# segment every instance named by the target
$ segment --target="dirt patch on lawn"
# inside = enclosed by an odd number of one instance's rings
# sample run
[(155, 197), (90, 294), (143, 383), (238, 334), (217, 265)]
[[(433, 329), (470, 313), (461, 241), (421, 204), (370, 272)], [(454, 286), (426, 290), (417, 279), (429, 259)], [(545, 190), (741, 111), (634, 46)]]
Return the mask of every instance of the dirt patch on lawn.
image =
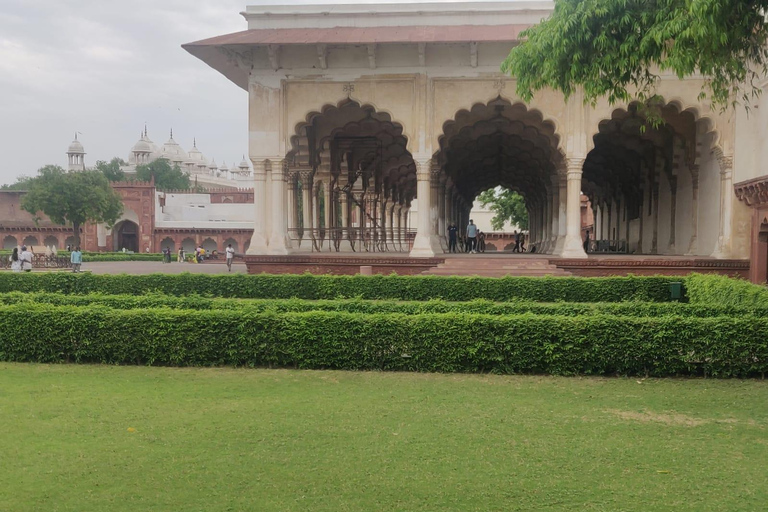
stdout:
[(676, 413), (658, 413), (647, 411), (638, 412), (636, 411), (626, 411), (611, 409), (605, 411), (625, 420), (636, 421), (646, 423), (660, 423), (671, 426), (697, 427), (712, 422), (712, 420), (697, 418), (682, 414)]

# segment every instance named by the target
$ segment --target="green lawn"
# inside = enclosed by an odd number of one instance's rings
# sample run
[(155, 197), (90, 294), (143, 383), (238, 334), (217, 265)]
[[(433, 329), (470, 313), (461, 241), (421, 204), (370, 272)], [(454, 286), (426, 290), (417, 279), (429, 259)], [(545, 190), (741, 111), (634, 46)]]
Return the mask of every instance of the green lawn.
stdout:
[(768, 501), (768, 382), (723, 380), (657, 380), (255, 370), (0, 364), (0, 510), (5, 511), (374, 511), (740, 511), (764, 510)]

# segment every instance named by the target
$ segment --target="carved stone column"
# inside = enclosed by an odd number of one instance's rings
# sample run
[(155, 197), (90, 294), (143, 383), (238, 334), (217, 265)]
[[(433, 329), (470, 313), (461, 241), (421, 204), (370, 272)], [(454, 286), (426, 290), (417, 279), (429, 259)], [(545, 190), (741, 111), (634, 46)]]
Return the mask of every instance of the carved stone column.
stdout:
[(676, 243), (676, 213), (677, 191), (677, 185), (678, 177), (672, 174), (669, 179), (671, 197), (670, 212), (670, 231), (668, 253), (674, 255), (676, 251), (675, 247)]
[(285, 174), (287, 187), (287, 200), (288, 220), (288, 226), (289, 236), (294, 239), (298, 239), (297, 230), (299, 224), (298, 219), (297, 179), (298, 177), (297, 172), (293, 169), (288, 169), (284, 170)]
[(557, 224), (558, 229), (556, 243), (553, 252), (555, 254), (562, 254), (565, 242), (567, 223), (567, 168), (563, 169), (559, 169), (553, 179), (557, 181), (557, 186), (558, 190), (557, 195), (557, 215), (558, 219)]
[(567, 198), (566, 212), (567, 216), (566, 223), (566, 238), (561, 256), (567, 258), (586, 258), (587, 256), (584, 250), (581, 235), (581, 202), (580, 204), (582, 171), (585, 158), (569, 158), (567, 161), (567, 186), (566, 190)]
[(724, 154), (720, 149), (716, 149), (714, 153), (718, 160), (720, 167), (720, 205), (719, 228), (718, 239), (716, 248), (712, 256), (723, 259), (731, 257), (731, 245), (732, 229), (731, 225), (732, 217), (733, 189), (732, 178), (733, 156)]
[(248, 250), (246, 254), (260, 255), (268, 254), (268, 247), (266, 235), (267, 218), (266, 203), (266, 160), (253, 160), (254, 174), (254, 203), (255, 209), (254, 230)]
[(312, 221), (313, 215), (313, 203), (312, 199), (313, 185), (313, 169), (303, 169), (299, 171), (299, 176), (302, 186), (302, 203), (303, 231), (302, 248), (312, 249), (312, 241), (314, 237), (313, 230), (314, 226)]
[(439, 178), (438, 193), (438, 224), (436, 232), (440, 240), (444, 250), (447, 250), (448, 245), (447, 236), (447, 214), (446, 187), (447, 179), (444, 175)]
[(271, 229), (270, 238), (268, 244), (268, 254), (279, 255), (287, 254), (290, 247), (290, 242), (287, 231), (287, 223), (288, 213), (285, 207), (285, 198), (286, 194), (285, 185), (285, 176), (283, 166), (284, 164), (283, 159), (272, 159), (268, 162), (271, 175)]
[(694, 164), (689, 168), (691, 175), (692, 199), (692, 214), (691, 218), (692, 232), (688, 248), (686, 254), (692, 256), (698, 254), (698, 225), (699, 213), (698, 209), (699, 189), (699, 166)]
[(410, 257), (433, 257), (442, 251), (438, 240), (433, 230), (434, 225), (432, 221), (431, 214), (433, 210), (437, 213), (437, 204), (433, 205), (431, 200), (432, 176), (431, 159), (414, 159), (416, 165), (417, 175), (417, 198), (419, 202), (417, 220), (417, 231), (413, 246), (410, 253)]

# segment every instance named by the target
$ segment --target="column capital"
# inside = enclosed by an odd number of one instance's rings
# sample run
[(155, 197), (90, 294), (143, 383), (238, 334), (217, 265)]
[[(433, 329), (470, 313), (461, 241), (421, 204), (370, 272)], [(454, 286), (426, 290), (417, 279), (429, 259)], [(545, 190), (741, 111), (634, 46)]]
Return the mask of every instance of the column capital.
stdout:
[(297, 172), (298, 176), (302, 183), (302, 188), (309, 188), (312, 186), (312, 182), (314, 171), (311, 169), (299, 169), (295, 172)]
[(731, 171), (733, 167), (733, 154), (728, 154), (723, 152), (722, 148), (716, 146), (712, 151), (714, 155), (717, 159), (720, 166), (721, 175)]
[(566, 159), (566, 170), (569, 175), (574, 172), (577, 172), (581, 174), (583, 170), (583, 166), (585, 162), (585, 158), (579, 157), (572, 157)]
[(414, 162), (416, 169), (417, 181), (427, 181), (431, 180), (431, 158), (414, 158)]

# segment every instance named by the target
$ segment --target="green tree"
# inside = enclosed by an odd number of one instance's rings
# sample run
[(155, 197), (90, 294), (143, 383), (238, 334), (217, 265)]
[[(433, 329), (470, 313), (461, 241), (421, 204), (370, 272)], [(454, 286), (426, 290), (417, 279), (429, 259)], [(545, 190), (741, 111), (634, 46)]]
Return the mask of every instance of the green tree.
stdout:
[(0, 187), (1, 190), (21, 190), (19, 191), (27, 190), (29, 183), (32, 178), (27, 176), (20, 176), (15, 183), (9, 184), (5, 184)]
[(491, 221), (493, 230), (501, 230), (507, 221), (523, 230), (528, 229), (528, 214), (524, 200), (522, 196), (516, 192), (504, 188), (488, 189), (480, 194), (477, 199), (479, 200), (484, 208), (490, 205), (490, 210), (495, 214)]
[(158, 159), (146, 164), (140, 165), (136, 167), (136, 178), (141, 181), (149, 181), (154, 178), (155, 186), (159, 189), (167, 190), (182, 189), (186, 190), (191, 188), (190, 180), (188, 175), (182, 171), (178, 165), (171, 165), (167, 159)]
[[(611, 103), (639, 100), (647, 106), (653, 106), (657, 98), (655, 91), (660, 71), (670, 71), (682, 78), (699, 72), (708, 79), (700, 98), (708, 97), (722, 108), (742, 102), (748, 107), (759, 91), (754, 81), (768, 72), (768, 29), (764, 13), (768, 11), (768, 0), (555, 0), (554, 12), (549, 18), (521, 33), (525, 41), (513, 48), (502, 66), (503, 71), (517, 78), (517, 93), (528, 102), (537, 90), (549, 88), (561, 91), (567, 98), (578, 87), (584, 88), (584, 101), (594, 103), (599, 97), (607, 97)], [(651, 121), (660, 121), (658, 109), (650, 108), (652, 116)]]
[(59, 166), (49, 165), (40, 169), (37, 176), (30, 179), (21, 203), (22, 208), (36, 216), (41, 211), (54, 222), (63, 225), (71, 224), (74, 230), (75, 245), (80, 245), (80, 227), (87, 222), (105, 222), (109, 226), (113, 225), (122, 214), (123, 206), (120, 196), (111, 188), (107, 179), (100, 171), (90, 170), (75, 172), (67, 172)]
[(124, 166), (128, 164), (122, 159), (114, 156), (109, 162), (99, 160), (96, 163), (94, 168), (103, 173), (110, 182), (126, 181), (126, 174), (121, 170), (121, 166)]

